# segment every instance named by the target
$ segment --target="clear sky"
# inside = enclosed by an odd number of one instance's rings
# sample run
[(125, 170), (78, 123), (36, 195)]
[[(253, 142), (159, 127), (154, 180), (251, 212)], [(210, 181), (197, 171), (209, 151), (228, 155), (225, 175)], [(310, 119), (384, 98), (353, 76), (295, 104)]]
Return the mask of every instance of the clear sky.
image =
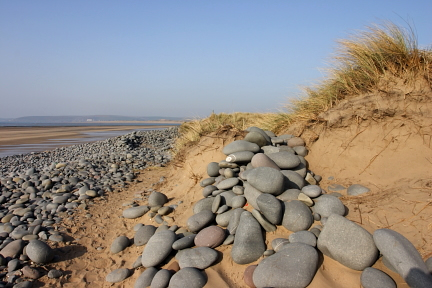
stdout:
[(387, 20), (406, 27), (408, 22), (416, 31), (420, 46), (426, 47), (432, 43), (432, 1), (366, 0), (242, 1), (231, 0), (195, 1), (176, 0), (146, 1), (82, 1), (78, 0), (70, 1), (10, 1), (2, 0), (0, 4), (0, 118), (11, 118), (23, 116), (101, 115), (197, 117), (208, 115), (212, 112), (275, 112), (291, 98), (299, 94), (299, 86), (311, 84), (319, 80), (336, 45), (335, 41), (369, 25)]

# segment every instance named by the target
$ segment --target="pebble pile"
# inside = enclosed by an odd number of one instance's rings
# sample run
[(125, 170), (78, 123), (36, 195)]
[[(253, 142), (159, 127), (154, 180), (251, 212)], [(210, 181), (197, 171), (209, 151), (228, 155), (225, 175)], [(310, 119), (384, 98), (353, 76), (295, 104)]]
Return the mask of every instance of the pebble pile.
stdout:
[[(411, 287), (432, 287), (431, 260), (423, 261), (421, 255), (409, 241), (397, 232), (387, 229), (380, 229), (371, 234), (359, 225), (345, 218), (347, 210), (339, 198), (339, 193), (326, 193), (319, 185), (321, 177), (311, 171), (305, 158), (308, 152), (303, 139), (289, 135), (276, 135), (269, 131), (264, 131), (256, 127), (250, 127), (244, 140), (236, 140), (223, 148), (226, 159), (208, 164), (207, 169), (208, 178), (201, 180), (203, 198), (193, 205), (194, 214), (187, 221), (186, 227), (168, 226), (167, 216), (177, 205), (164, 206), (168, 200), (164, 194), (154, 191), (150, 194), (147, 205), (129, 208), (123, 211), (124, 218), (138, 218), (148, 213), (160, 226), (138, 224), (134, 227), (135, 235), (133, 239), (121, 236), (112, 242), (111, 253), (117, 253), (131, 245), (144, 246), (143, 252), (137, 259), (131, 269), (145, 269), (135, 282), (135, 288), (146, 287), (156, 288), (169, 287), (203, 287), (207, 281), (205, 269), (220, 261), (221, 254), (216, 248), (221, 245), (231, 245), (231, 258), (237, 264), (246, 265), (262, 259), (257, 265), (245, 266), (244, 281), (249, 287), (307, 287), (313, 279), (318, 269), (321, 253), (354, 270), (362, 271), (361, 283), (364, 288), (380, 287), (385, 288), (396, 288), (394, 280), (384, 272), (371, 267), (382, 254), (385, 265), (402, 276)], [(275, 231), (279, 225), (291, 233), (288, 238), (275, 238), (267, 248), (265, 241), (265, 233)], [(113, 283), (122, 281), (131, 275), (129, 268), (119, 268), (108, 274), (106, 280)], [(369, 191), (367, 187), (357, 184), (348, 188), (349, 195), (360, 195)], [(165, 269), (159, 269), (168, 263), (172, 263)], [(177, 261), (169, 261), (173, 256)]]
[[(47, 243), (63, 241), (64, 237), (53, 225), (62, 221), (62, 217), (68, 217), (79, 207), (84, 207), (92, 202), (94, 198), (103, 196), (108, 192), (120, 190), (135, 178), (138, 169), (156, 165), (165, 165), (171, 158), (169, 150), (173, 148), (174, 142), (178, 135), (178, 127), (159, 130), (137, 131), (121, 136), (101, 141), (60, 148), (47, 152), (10, 156), (0, 158), (0, 287), (32, 287), (32, 281), (44, 275), (44, 270), (38, 266), (55, 261), (56, 253)], [(52, 270), (47, 273), (49, 278), (59, 278), (63, 271)]]

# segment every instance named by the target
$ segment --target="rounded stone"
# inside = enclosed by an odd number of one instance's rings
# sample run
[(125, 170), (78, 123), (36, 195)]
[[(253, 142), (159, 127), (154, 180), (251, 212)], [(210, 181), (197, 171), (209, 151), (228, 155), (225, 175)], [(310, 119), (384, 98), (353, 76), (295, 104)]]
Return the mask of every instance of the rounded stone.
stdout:
[(367, 267), (362, 271), (360, 279), (362, 287), (367, 288), (374, 288), (378, 287), (383, 288), (397, 288), (397, 286), (393, 279), (387, 274), (380, 270), (371, 267)]
[(23, 276), (32, 279), (37, 279), (41, 277), (42, 275), (38, 270), (29, 266), (25, 266), (22, 268)]
[(277, 198), (270, 194), (262, 194), (257, 197), (256, 202), (259, 208), (259, 209), (267, 220), (271, 223), (275, 225), (279, 225), (281, 223), (283, 212), (282, 208), (283, 210), (282, 204)]
[(219, 170), (220, 168), (218, 163), (216, 162), (210, 162), (207, 166), (207, 173), (209, 177), (215, 177), (219, 176)]
[(254, 155), (251, 160), (252, 165), (254, 168), (261, 167), (270, 167), (275, 169), (280, 170), (279, 166), (271, 159), (266, 155), (262, 153), (258, 153)]
[(309, 186), (304, 186), (300, 191), (311, 198), (315, 198), (321, 195), (322, 193), (322, 188), (317, 185), (307, 185)]
[(165, 194), (155, 191), (153, 191), (150, 195), (148, 199), (148, 204), (150, 207), (159, 206), (163, 206), (168, 200), (167, 196)]
[(241, 215), (245, 210), (241, 208), (235, 208), (230, 216), (229, 223), (227, 229), (229, 233), (229, 234), (234, 235), (236, 232), (239, 225)]
[(201, 230), (196, 236), (194, 240), (196, 246), (199, 247), (207, 247), (214, 248), (222, 244), (226, 237), (226, 233), (224, 229), (223, 229), (218, 226), (210, 226)]
[(276, 231), (277, 227), (268, 221), (258, 210), (254, 209), (251, 212), (254, 217), (259, 223), (266, 232), (272, 232)]
[(27, 255), (33, 262), (40, 263), (50, 263), (52, 260), (54, 256), (54, 252), (48, 244), (39, 240), (33, 240), (29, 242), (29, 243), (26, 247), (26, 251)]
[(173, 274), (170, 270), (166, 269), (161, 269), (155, 274), (151, 282), (150, 288), (164, 288), (168, 287), (169, 283), (170, 280)]
[(137, 246), (141, 246), (147, 244), (147, 243), (151, 237), (155, 234), (156, 230), (156, 227), (152, 225), (144, 225), (146, 226), (141, 226), (136, 232), (134, 236), (134, 244)]
[(130, 244), (130, 242), (129, 238), (123, 235), (122, 235), (114, 239), (110, 249), (111, 253), (115, 254), (120, 252), (127, 248)]
[(342, 216), (345, 214), (345, 207), (341, 201), (336, 197), (325, 194), (322, 195), (314, 199), (315, 204), (314, 206), (314, 210), (315, 212), (320, 214), (322, 218), (324, 218), (328, 217), (332, 214), (336, 214)]
[(240, 221), (239, 225), (237, 229), (236, 234), (231, 252), (231, 256), (234, 262), (238, 264), (247, 264), (257, 260), (260, 256), (261, 257), (266, 249), (260, 224), (258, 222), (252, 215), (250, 212), (246, 211), (241, 214)]
[(293, 137), (287, 140), (287, 144), (289, 147), (304, 146), (305, 146), (305, 143), (303, 139), (299, 137)]
[[(203, 288), (207, 282), (207, 275), (199, 270), (191, 267), (187, 267), (180, 270), (171, 277), (169, 284), (169, 288), (186, 288), (184, 287), (193, 288)], [(144, 287), (146, 286), (141, 286)]]
[(176, 239), (176, 235), (173, 231), (167, 230), (155, 233), (149, 240), (147, 244), (144, 249), (142, 256), (142, 265), (145, 267), (150, 267), (159, 265), (172, 251), (172, 246)]
[(236, 209), (234, 209), (220, 214), (216, 216), (216, 223), (221, 226), (223, 227), (227, 227), (228, 226), (232, 215)]
[(244, 138), (244, 140), (254, 143), (255, 143), (260, 147), (270, 144), (269, 138), (267, 135), (267, 138), (262, 134), (258, 132), (254, 131), (250, 131)]
[(192, 247), (193, 245), (194, 247), (194, 239), (195, 239), (197, 234), (191, 234), (193, 235), (188, 235), (181, 238), (177, 240), (172, 244), (172, 248), (175, 250), (180, 250)]
[(142, 216), (150, 210), (148, 206), (135, 206), (137, 207), (133, 207), (123, 210), (123, 218), (134, 219)]
[(206, 187), (206, 186), (214, 184), (216, 180), (215, 181), (215, 177), (208, 177), (210, 178), (206, 178), (201, 181), (200, 184), (201, 187)]
[(304, 157), (308, 155), (308, 151), (306, 147), (302, 146), (296, 146), (292, 148), (295, 150), (296, 154)]
[(22, 241), (24, 240), (18, 239), (20, 240), (15, 240), (7, 244), (0, 252), (0, 254), (4, 257), (8, 257), (15, 258), (22, 253), (24, 247), (26, 242)]
[(366, 187), (359, 184), (354, 184), (350, 186), (349, 186), (347, 190), (347, 194), (351, 196), (355, 196), (360, 195), (366, 193), (370, 191), (370, 189)]
[(283, 191), (284, 181), (284, 177), (281, 172), (276, 169), (268, 167), (260, 167), (252, 169), (248, 174), (247, 179), (248, 183), (260, 191), (264, 193), (268, 193), (278, 195)]
[(47, 273), (48, 278), (54, 279), (59, 278), (63, 275), (63, 272), (60, 270), (55, 269), (51, 269), (48, 273), (48, 275)]
[(249, 286), (251, 288), (256, 288), (255, 284), (253, 282), (253, 274), (257, 266), (258, 265), (250, 265), (245, 269), (243, 277), (245, 284)]
[(250, 151), (255, 153), (259, 152), (260, 148), (256, 143), (254, 143), (244, 140), (237, 140), (230, 143), (223, 148), (222, 152), (226, 155), (241, 151)]
[(209, 185), (205, 187), (204, 188), (202, 192), (203, 196), (203, 197), (207, 197), (211, 195), (213, 191), (215, 191), (219, 189), (215, 186), (213, 185)]
[(297, 200), (294, 200), (289, 202), (285, 202), (285, 210), (282, 222), (282, 225), (287, 229), (291, 231), (295, 232), (303, 230), (308, 230), (313, 223), (313, 218), (312, 213), (310, 209), (307, 205), (302, 202)]
[(134, 288), (139, 288), (146, 287), (150, 286), (153, 279), (156, 274), (157, 274), (158, 270), (154, 267), (148, 267), (137, 279), (134, 285)]
[(278, 167), (282, 169), (291, 169), (296, 167), (300, 164), (300, 160), (298, 156), (287, 151), (280, 151), (280, 152), (268, 154), (268, 157), (275, 162)]
[(218, 257), (218, 253), (214, 249), (207, 247), (199, 247), (195, 248), (191, 248), (182, 250), (175, 256), (178, 261), (179, 265), (181, 269), (188, 267), (192, 267), (200, 269), (205, 269), (209, 267), (216, 261)]
[(410, 287), (432, 287), (432, 277), (429, 273), (428, 269), (420, 254), (411, 242), (402, 235), (395, 231), (388, 229), (377, 229), (373, 235), (373, 239), (377, 247), (383, 256), (389, 263), (402, 277)]
[(250, 151), (240, 151), (233, 153), (229, 154), (226, 158), (226, 161), (230, 163), (235, 163), (250, 162), (254, 155), (254, 153)]
[(116, 283), (120, 282), (124, 280), (130, 276), (130, 272), (129, 269), (125, 268), (119, 268), (121, 269), (116, 269), (109, 273), (106, 277), (106, 281), (112, 283)]
[(220, 190), (227, 190), (235, 186), (239, 183), (239, 179), (237, 178), (229, 178), (220, 182), (216, 187)]
[(317, 237), (312, 232), (302, 230), (304, 231), (299, 231), (291, 234), (289, 235), (289, 239), (290, 243), (302, 243), (315, 247), (317, 243)]
[[(372, 266), (378, 258), (378, 250), (370, 233), (359, 225), (337, 214), (331, 214), (328, 218), (319, 236), (317, 244), (318, 249), (324, 254), (332, 258), (342, 264), (352, 269), (361, 271), (368, 267)], [(392, 252), (395, 248), (391, 248)]]
[(213, 202), (215, 198), (213, 197), (207, 197), (209, 198), (205, 198), (201, 199), (194, 204), (193, 209), (193, 213), (195, 214), (199, 213), (204, 210), (208, 210), (211, 211), (212, 209)]
[(233, 209), (237, 208), (241, 208), (245, 205), (247, 201), (245, 197), (242, 195), (238, 195), (234, 197), (233, 197), (231, 202), (232, 206)]
[(204, 228), (210, 224), (215, 219), (215, 215), (212, 211), (208, 210), (204, 210), (194, 215), (193, 215), (187, 220), (187, 224), (189, 231), (194, 232), (196, 232)]
[(253, 274), (253, 283), (258, 287), (307, 287), (314, 277), (317, 270), (319, 257), (316, 249), (308, 245), (301, 243), (291, 243), (293, 244), (288, 244), (280, 251), (262, 260), (258, 265)]
[(278, 199), (284, 202), (287, 202), (293, 200), (298, 200), (298, 197), (300, 193), (301, 193), (299, 189), (288, 189), (281, 194), (276, 197)]

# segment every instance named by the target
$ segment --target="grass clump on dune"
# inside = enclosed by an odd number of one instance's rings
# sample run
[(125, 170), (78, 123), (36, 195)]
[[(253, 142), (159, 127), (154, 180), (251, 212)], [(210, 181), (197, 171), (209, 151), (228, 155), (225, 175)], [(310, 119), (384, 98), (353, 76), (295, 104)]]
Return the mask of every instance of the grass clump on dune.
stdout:
[(412, 29), (407, 30), (399, 27), (392, 23), (387, 23), (383, 25), (367, 27), (366, 31), (359, 32), (348, 39), (338, 41), (338, 46), (330, 68), (325, 79), (316, 85), (304, 89), (306, 95), (290, 102), (286, 108), (288, 113), (281, 113), (270, 115), (266, 120), (266, 126), (275, 132), (282, 131), (295, 121), (316, 121), (319, 114), (327, 110), (348, 96), (377, 91), (382, 80), (395, 78), (402, 79), (404, 84), (411, 85), (418, 79), (422, 78), (426, 80), (429, 86), (432, 86), (432, 51), (419, 49), (415, 35)]
[(187, 143), (199, 141), (201, 137), (209, 134), (225, 126), (230, 126), (230, 129), (236, 129), (241, 131), (251, 126), (255, 126), (260, 124), (260, 122), (266, 114), (256, 113), (247, 113), (237, 112), (228, 114), (224, 113), (217, 114), (213, 113), (208, 117), (201, 119), (197, 119), (183, 123), (179, 128), (180, 136), (176, 143), (175, 151), (178, 151)]

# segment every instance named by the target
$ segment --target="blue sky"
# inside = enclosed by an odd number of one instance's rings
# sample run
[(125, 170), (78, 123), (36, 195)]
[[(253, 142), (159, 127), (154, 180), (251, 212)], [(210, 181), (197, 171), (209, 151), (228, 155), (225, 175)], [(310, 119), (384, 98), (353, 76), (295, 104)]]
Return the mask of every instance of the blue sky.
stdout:
[(274, 112), (300, 93), (299, 87), (316, 83), (323, 75), (322, 69), (326, 67), (338, 39), (342, 39), (368, 25), (388, 20), (406, 27), (408, 22), (416, 31), (420, 46), (426, 47), (432, 43), (431, 15), (432, 1), (381, 1), (377, 0), (349, 1), (233, 1), (108, 1), (0, 1), (0, 119), (25, 116), (74, 115), (90, 115), (105, 114), (139, 116), (203, 117), (213, 112)]

